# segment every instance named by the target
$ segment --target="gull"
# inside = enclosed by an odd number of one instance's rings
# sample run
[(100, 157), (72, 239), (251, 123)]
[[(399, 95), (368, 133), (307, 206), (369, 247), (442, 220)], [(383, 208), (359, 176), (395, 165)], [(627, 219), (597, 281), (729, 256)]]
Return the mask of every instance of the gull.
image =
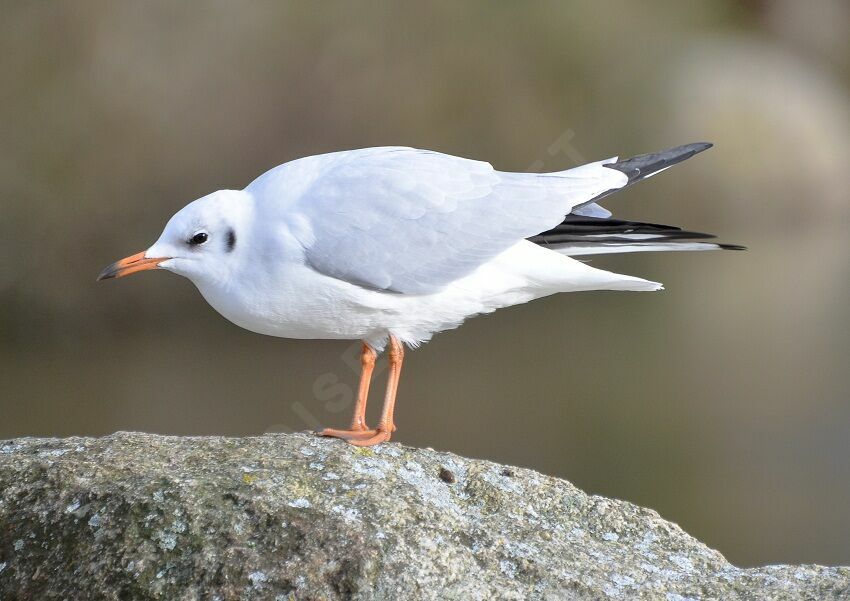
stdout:
[[(708, 143), (695, 143), (619, 161), (617, 157), (554, 173), (513, 173), (496, 171), (489, 163), (408, 147), (381, 147), (343, 151), (297, 159), (269, 170), (241, 190), (219, 190), (194, 201), (174, 214), (152, 247), (107, 266), (97, 280), (121, 277), (144, 270), (163, 269), (188, 278), (217, 312), (238, 326), (260, 334), (297, 339), (349, 339), (362, 341), (360, 382), (352, 420), (349, 429), (324, 429), (317, 434), (344, 439), (355, 445), (368, 446), (388, 441), (395, 430), (394, 410), (405, 346), (416, 348), (436, 333), (459, 326), (466, 318), (557, 293), (594, 290), (655, 291), (663, 288), (660, 283), (595, 268), (572, 257), (605, 253), (742, 248), (706, 241), (714, 236), (669, 226), (616, 219), (598, 201), (617, 191), (660, 172), (712, 146)], [(376, 428), (367, 427), (365, 414), (372, 373), (378, 354), (388, 347), (389, 372), (383, 408)]]

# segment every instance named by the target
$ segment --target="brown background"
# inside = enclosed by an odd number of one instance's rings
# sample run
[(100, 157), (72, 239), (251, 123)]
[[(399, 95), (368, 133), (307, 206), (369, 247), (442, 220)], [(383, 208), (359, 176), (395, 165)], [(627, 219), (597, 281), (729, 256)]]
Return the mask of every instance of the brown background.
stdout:
[(346, 342), (283, 341), (244, 332), (213, 313), (188, 282), (163, 272), (95, 285), (94, 277), (105, 264), (150, 245), (169, 216), (189, 201), (217, 188), (240, 188), (265, 169), (298, 156), (353, 147), (400, 143), (488, 160), (502, 170), (557, 170), (620, 153), (622, 157), (707, 138), (718, 147), (607, 202), (620, 215), (720, 233), (725, 241), (749, 245), (748, 253), (657, 254), (594, 259), (596, 264), (666, 283), (660, 294), (596, 293), (562, 295), (476, 319), (409, 354), (397, 416), (399, 441), (527, 466), (570, 479), (584, 489), (652, 506), (741, 565), (781, 562), (850, 563), (850, 372), (847, 359), (850, 351), (850, 198), (850, 7), (842, 0), (579, 2), (351, 3), (139, 3), (94, 1), (70, 3), (6, 2), (0, 30), (0, 437), (110, 433), (116, 430), (241, 435), (346, 422), (356, 373), (350, 368), (356, 347)]

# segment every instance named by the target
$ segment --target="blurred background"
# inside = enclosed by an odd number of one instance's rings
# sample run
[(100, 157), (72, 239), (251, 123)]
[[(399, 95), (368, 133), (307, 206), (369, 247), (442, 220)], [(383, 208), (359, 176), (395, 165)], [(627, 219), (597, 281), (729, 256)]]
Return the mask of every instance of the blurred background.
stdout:
[(271, 339), (243, 331), (212, 312), (189, 281), (161, 272), (96, 285), (99, 269), (154, 242), (167, 219), (187, 202), (219, 188), (240, 188), (269, 167), (305, 155), (371, 145), (411, 145), (489, 161), (500, 169), (553, 171), (618, 154), (623, 157), (699, 140), (713, 141), (716, 148), (605, 203), (619, 216), (719, 233), (723, 241), (748, 245), (749, 252), (635, 255), (594, 259), (592, 264), (664, 282), (668, 290), (655, 294), (596, 292), (552, 297), (474, 320), (408, 355), (397, 414), (399, 441), (532, 468), (568, 479), (583, 489), (652, 507), (742, 566), (782, 562), (850, 564), (850, 12), (846, 0), (661, 1), (314, 3), (31, 2), (5, 1), (0, 36), (0, 438), (105, 434), (122, 429), (177, 434), (246, 435), (347, 424), (357, 377), (357, 343)]

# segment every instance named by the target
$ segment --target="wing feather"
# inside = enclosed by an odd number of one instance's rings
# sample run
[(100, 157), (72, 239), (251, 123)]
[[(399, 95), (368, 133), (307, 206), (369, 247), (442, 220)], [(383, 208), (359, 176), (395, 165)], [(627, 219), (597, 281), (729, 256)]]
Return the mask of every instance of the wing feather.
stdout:
[(287, 207), (289, 218), (301, 224), (308, 223), (312, 234), (305, 238), (305, 258), (309, 265), (327, 275), (370, 288), (412, 294), (430, 293), (469, 273), (488, 260), (523, 239), (559, 225), (572, 208), (608, 190), (624, 186), (628, 180), (622, 172), (601, 167), (615, 158), (554, 174), (508, 173), (498, 172), (488, 163), (427, 151), (403, 148), (387, 148), (335, 153), (333, 160), (325, 160), (312, 182)]

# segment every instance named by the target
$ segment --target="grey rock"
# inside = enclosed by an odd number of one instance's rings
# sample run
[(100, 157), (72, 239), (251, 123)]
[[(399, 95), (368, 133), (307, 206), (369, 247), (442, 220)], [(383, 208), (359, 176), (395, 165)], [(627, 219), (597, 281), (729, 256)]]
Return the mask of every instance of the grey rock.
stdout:
[(169, 600), (292, 599), (659, 599), (670, 601), (693, 599), (850, 599), (850, 567), (786, 566), (740, 569), (654, 512), (626, 502), (588, 495), (565, 481), (528, 470), (390, 443), (366, 450), (307, 434), (269, 435), (252, 438), (192, 438), (120, 433), (105, 438), (23, 439), (0, 442), (0, 599), (165, 599)]

